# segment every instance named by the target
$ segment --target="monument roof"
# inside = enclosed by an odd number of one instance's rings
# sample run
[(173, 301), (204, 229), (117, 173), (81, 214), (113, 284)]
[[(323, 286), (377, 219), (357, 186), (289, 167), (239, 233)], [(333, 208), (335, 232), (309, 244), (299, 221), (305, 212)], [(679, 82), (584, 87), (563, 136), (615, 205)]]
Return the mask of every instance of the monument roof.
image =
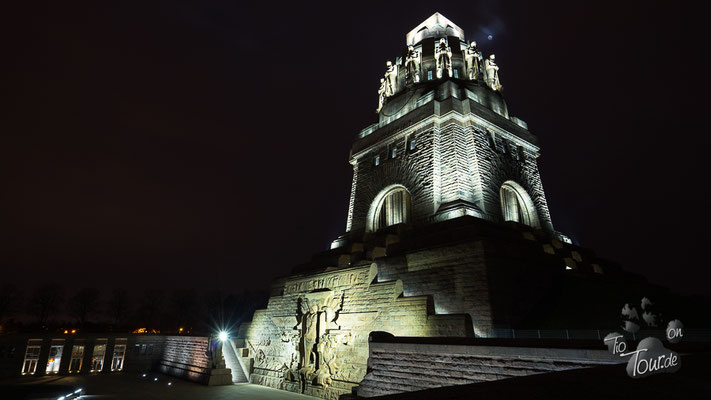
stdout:
[(423, 39), (431, 37), (456, 36), (463, 40), (464, 40), (464, 33), (462, 29), (438, 12), (436, 12), (420, 24), (406, 35), (406, 45), (413, 45), (419, 42)]

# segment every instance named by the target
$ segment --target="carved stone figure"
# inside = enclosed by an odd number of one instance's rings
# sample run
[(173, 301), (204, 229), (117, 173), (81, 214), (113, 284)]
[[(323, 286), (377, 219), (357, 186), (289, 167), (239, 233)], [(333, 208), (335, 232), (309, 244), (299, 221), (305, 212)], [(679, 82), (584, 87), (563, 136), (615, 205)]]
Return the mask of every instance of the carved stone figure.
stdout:
[(386, 86), (385, 97), (391, 97), (396, 93), (397, 89), (397, 66), (392, 63), (391, 61), (387, 61), (386, 66), (385, 78)]
[(421, 56), (421, 53), (415, 50), (414, 46), (409, 46), (408, 51), (405, 62), (406, 74), (406, 81), (409, 83), (418, 83), (420, 80)]
[(442, 78), (443, 74), (443, 69), (447, 70), (450, 77), (453, 76), (452, 65), (452, 51), (445, 38), (441, 38), (439, 44), (435, 48), (435, 53), (436, 67), (437, 79)]
[(495, 61), (495, 55), (493, 54), (484, 62), (486, 73), (486, 81), (488, 86), (492, 89), (498, 91), (502, 89), (499, 79), (499, 68)]
[(384, 78), (380, 78), (380, 87), (378, 90), (379, 99), (378, 106), (376, 113), (378, 113), (381, 111), (384, 104), (385, 98), (386, 87), (386, 83)]
[(314, 304), (309, 307), (308, 300), (304, 299), (302, 303), (302, 321), (301, 325), (302, 335), (301, 339), (302, 343), (302, 348), (301, 367), (312, 365), (315, 361), (314, 347), (316, 343), (317, 334), (318, 306)]
[(479, 78), (481, 67), (481, 63), (483, 58), (482, 53), (478, 50), (476, 42), (472, 41), (467, 49), (465, 53), (465, 60), (467, 72), (467, 76), (469, 80), (478, 80)]

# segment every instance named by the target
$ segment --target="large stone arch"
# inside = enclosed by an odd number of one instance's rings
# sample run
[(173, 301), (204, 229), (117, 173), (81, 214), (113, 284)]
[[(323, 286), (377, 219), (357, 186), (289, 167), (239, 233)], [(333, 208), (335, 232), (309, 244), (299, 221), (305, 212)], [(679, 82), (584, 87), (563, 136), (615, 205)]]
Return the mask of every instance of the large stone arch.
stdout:
[(367, 215), (366, 227), (366, 231), (373, 232), (384, 227), (397, 224), (410, 222), (412, 218), (412, 198), (410, 193), (405, 186), (398, 184), (394, 184), (386, 187), (377, 194), (372, 202)]
[(536, 228), (540, 228), (541, 226), (536, 208), (530, 196), (522, 186), (516, 182), (511, 180), (507, 180), (501, 186), (499, 191), (502, 217), (506, 221), (511, 221), (518, 222)]

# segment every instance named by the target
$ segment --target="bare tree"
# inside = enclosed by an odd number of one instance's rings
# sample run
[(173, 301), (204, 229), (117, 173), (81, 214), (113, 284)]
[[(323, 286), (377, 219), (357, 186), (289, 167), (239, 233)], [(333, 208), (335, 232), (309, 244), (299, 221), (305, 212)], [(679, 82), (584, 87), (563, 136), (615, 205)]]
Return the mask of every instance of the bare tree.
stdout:
[(49, 283), (36, 288), (33, 292), (28, 303), (28, 312), (35, 316), (40, 326), (45, 327), (50, 317), (57, 313), (59, 311), (64, 298), (62, 289), (58, 285)]
[(81, 328), (84, 328), (86, 324), (98, 310), (100, 305), (100, 293), (98, 289), (94, 288), (84, 288), (80, 290), (73, 296), (69, 300), (69, 312), (74, 317)]
[(174, 322), (176, 325), (176, 330), (182, 327), (186, 327), (192, 324), (197, 306), (197, 296), (194, 290), (185, 289), (183, 290), (177, 290), (172, 294), (171, 303), (171, 307), (173, 312)]
[(164, 296), (163, 290), (149, 289), (145, 292), (141, 302), (139, 312), (142, 320), (149, 331), (158, 327), (158, 323), (161, 316)]
[(10, 316), (17, 311), (21, 303), (22, 297), (21, 291), (13, 283), (5, 283), (0, 286), (0, 323), (4, 322), (4, 319)]
[(112, 319), (112, 321), (115, 327), (120, 327), (125, 321), (128, 316), (131, 307), (127, 290), (118, 288), (113, 290), (107, 305), (108, 312)]

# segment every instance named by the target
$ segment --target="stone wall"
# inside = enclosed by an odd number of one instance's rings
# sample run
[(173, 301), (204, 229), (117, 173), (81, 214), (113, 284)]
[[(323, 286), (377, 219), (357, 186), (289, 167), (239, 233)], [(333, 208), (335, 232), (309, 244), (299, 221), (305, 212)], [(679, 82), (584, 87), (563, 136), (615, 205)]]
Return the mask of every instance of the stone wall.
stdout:
[(340, 395), (350, 393), (365, 375), (368, 352), (368, 336), (373, 330), (384, 330), (398, 335), (417, 336), (471, 336), (471, 322), (467, 315), (434, 315), (432, 298), (428, 296), (404, 297), (402, 281), (377, 282), (378, 268), (375, 264), (366, 263), (358, 266), (330, 271), (292, 276), (280, 282), (282, 289), (271, 297), (266, 309), (255, 312), (252, 322), (241, 327), (240, 332), (246, 347), (239, 352), (253, 359), (254, 365), (250, 378), (253, 383), (330, 399), (337, 399)]
[(158, 370), (166, 374), (201, 383), (207, 383), (210, 372), (210, 361), (206, 353), (208, 346), (209, 339), (205, 337), (173, 336), (167, 336), (164, 342), (164, 349), (158, 365)]
[(415, 343), (399, 342), (396, 337), (394, 341), (386, 342), (371, 341), (368, 365), (369, 371), (357, 390), (358, 397), (371, 397), (441, 387), (467, 384), (556, 371), (583, 368), (604, 364), (620, 363), (619, 357), (613, 356), (605, 349), (534, 347), (522, 347), (512, 343), (508, 346), (466, 344), (462, 345), (442, 343)]
[[(354, 165), (354, 180), (351, 197), (352, 208), (348, 225), (355, 231), (365, 231), (371, 204), (378, 194), (387, 187), (395, 184), (404, 186), (410, 194), (412, 199), (412, 211), (415, 220), (432, 215), (438, 206), (435, 202), (436, 192), (440, 186), (436, 181), (437, 177), (432, 172), (439, 156), (435, 151), (439, 140), (431, 123), (424, 123), (415, 128), (394, 135), (385, 142), (368, 150)], [(416, 147), (414, 151), (407, 150), (407, 141), (412, 139), (416, 140)], [(393, 158), (389, 157), (388, 149), (397, 151), (397, 156)], [(380, 164), (376, 166), (374, 161), (376, 156), (380, 156)]]
[(481, 337), (487, 330), (492, 328), (492, 319), (490, 303), (489, 282), (483, 244), (480, 240), (404, 251), (397, 256), (378, 258), (379, 278), (385, 280), (402, 279), (405, 296), (417, 296), (428, 295), (432, 296), (435, 314), (457, 314), (466, 313), (471, 317), (474, 333)]

